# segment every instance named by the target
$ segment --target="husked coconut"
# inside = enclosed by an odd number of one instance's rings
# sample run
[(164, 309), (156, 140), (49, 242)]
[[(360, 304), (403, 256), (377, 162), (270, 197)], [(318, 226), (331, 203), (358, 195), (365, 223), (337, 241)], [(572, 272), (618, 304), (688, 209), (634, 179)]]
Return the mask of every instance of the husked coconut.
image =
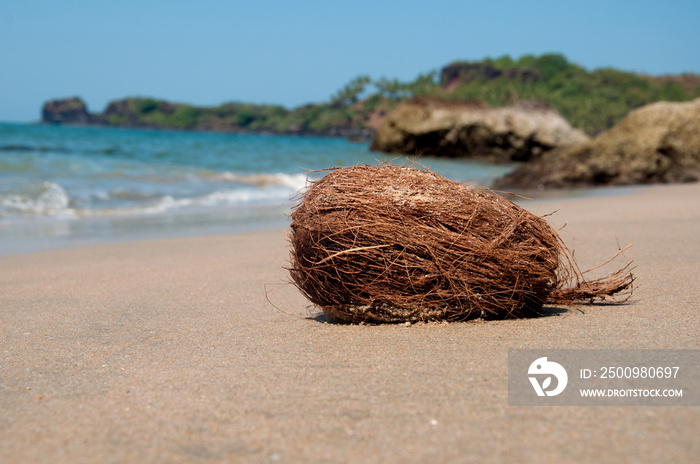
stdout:
[(407, 322), (441, 320), (461, 320), (478, 317), (491, 318), (520, 317), (537, 314), (545, 303), (572, 303), (583, 300), (602, 299), (618, 294), (629, 297), (634, 279), (628, 265), (609, 277), (590, 281), (585, 280), (564, 243), (546, 221), (493, 192), (447, 179), (426, 169), (385, 164), (381, 165), (334, 168), (303, 192), (291, 215), (291, 252), (289, 272), (293, 282), (307, 298), (334, 319), (350, 322)]

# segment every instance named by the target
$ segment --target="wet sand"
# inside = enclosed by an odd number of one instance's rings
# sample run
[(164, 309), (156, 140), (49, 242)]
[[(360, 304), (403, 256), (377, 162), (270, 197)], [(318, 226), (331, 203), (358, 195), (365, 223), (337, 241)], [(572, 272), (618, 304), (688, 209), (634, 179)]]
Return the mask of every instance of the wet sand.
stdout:
[(594, 198), (533, 200), (522, 204), (540, 215), (559, 210), (549, 221), (557, 228), (567, 224), (561, 233), (584, 269), (608, 260), (621, 245), (634, 244), (624, 255), (635, 262), (638, 287), (628, 305), (582, 305), (538, 319), (436, 324), (361, 326), (331, 324), (285, 281), (288, 250), (283, 231), (102, 245), (71, 250), (0, 257), (0, 462), (538, 462), (692, 462), (700, 455), (700, 407), (508, 407), (507, 356), (508, 348), (700, 348), (700, 184), (635, 189), (624, 195)]

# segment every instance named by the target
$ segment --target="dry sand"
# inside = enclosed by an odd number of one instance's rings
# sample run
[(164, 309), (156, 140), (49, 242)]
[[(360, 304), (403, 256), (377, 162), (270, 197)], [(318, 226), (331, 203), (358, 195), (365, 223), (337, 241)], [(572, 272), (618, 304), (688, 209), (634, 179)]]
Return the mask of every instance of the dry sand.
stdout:
[[(700, 184), (634, 189), (622, 196), (525, 202), (524, 206), (539, 214), (560, 210), (549, 222), (556, 226), (569, 223), (562, 233), (583, 267), (596, 265), (613, 255), (619, 245), (634, 244), (625, 256), (636, 261), (639, 287), (630, 303), (623, 306), (580, 306), (563, 313), (537, 319), (443, 324), (364, 326), (328, 324), (286, 280), (287, 244), (282, 231), (240, 235), (104, 245), (74, 250), (0, 257), (0, 462), (108, 463), (123, 462), (692, 462), (700, 457), (700, 407), (509, 407), (507, 403), (507, 349), (512, 348), (699, 348), (700, 254)], [(266, 287), (277, 310), (265, 299)]]

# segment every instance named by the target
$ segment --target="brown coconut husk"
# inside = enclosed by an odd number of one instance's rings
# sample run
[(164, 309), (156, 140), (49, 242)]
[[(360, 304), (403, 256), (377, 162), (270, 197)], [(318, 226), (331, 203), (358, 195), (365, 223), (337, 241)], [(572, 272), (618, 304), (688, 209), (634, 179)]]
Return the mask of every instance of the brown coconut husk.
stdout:
[(594, 280), (586, 280), (560, 237), (544, 220), (493, 192), (447, 179), (426, 169), (386, 164), (374, 166), (356, 166), (331, 169), (323, 178), (310, 184), (292, 211), (290, 275), (293, 282), (305, 296), (331, 318), (348, 322), (409, 322), (442, 320), (453, 321), (479, 317), (490, 318), (523, 317), (540, 313), (545, 303), (570, 304), (586, 300), (602, 300), (615, 295), (630, 298), (634, 279), (629, 264), (610, 276)]

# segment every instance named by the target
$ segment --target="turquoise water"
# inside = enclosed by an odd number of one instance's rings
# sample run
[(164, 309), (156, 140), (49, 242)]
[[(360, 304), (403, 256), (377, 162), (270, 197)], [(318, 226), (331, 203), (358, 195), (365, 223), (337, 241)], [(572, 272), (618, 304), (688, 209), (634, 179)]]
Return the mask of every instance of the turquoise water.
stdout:
[[(322, 173), (306, 172), (336, 166), (371, 164), (385, 161), (412, 162), (408, 158), (369, 152), (367, 143), (355, 143), (337, 138), (183, 132), (127, 129), (0, 124), (0, 254), (7, 254), (69, 247), (98, 242), (227, 233), (286, 226), (292, 197), (306, 186), (307, 180), (320, 177)], [(467, 161), (422, 157), (418, 161), (438, 173), (457, 180), (485, 185), (513, 168)]]

